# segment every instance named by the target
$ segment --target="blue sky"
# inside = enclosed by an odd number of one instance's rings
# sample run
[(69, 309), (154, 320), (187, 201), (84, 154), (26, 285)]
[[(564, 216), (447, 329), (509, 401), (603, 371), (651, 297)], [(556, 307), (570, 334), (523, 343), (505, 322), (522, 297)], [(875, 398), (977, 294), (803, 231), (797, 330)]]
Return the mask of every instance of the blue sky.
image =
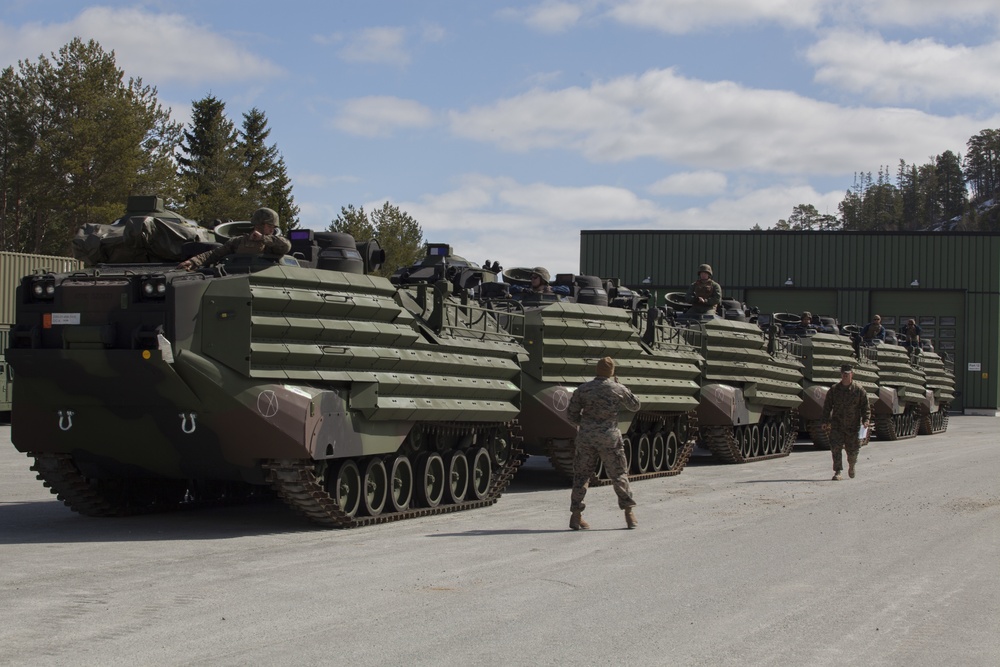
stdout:
[(771, 226), (802, 202), (833, 214), (856, 172), (896, 166), (900, 158), (920, 164), (946, 149), (964, 154), (968, 138), (985, 128), (1000, 128), (1000, 4), (993, 0), (580, 0), (553, 1), (381, 0), (326, 2), (223, 0), (94, 3), (52, 0), (1, 0), (0, 67), (51, 53), (76, 36), (97, 39), (127, 73), (155, 86), (175, 120), (189, 121), (191, 102), (210, 93), (226, 102), (228, 116), (237, 123), (252, 106), (264, 110), (289, 171), (304, 226), (323, 230), (345, 205), (377, 207), (387, 200), (416, 217), (430, 242), (447, 242), (472, 261), (497, 260), (506, 267), (544, 265), (554, 272), (577, 272), (581, 229), (742, 229)]

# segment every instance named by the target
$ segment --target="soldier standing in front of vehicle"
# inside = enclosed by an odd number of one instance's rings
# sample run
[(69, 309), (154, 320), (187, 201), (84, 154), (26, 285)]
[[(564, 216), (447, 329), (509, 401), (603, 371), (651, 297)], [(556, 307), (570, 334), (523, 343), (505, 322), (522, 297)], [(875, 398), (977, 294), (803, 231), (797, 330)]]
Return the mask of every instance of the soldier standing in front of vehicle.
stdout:
[(597, 363), (596, 378), (581, 385), (574, 391), (567, 410), (568, 420), (579, 428), (575, 443), (574, 476), (571, 497), (571, 510), (570, 529), (589, 529), (589, 524), (583, 520), (584, 498), (599, 460), (603, 462), (618, 497), (619, 507), (624, 510), (627, 528), (638, 526), (633, 510), (635, 504), (629, 484), (623, 439), (618, 423), (619, 412), (623, 409), (635, 412), (640, 408), (640, 402), (628, 388), (618, 382), (614, 372), (615, 364), (611, 357), (604, 357)]
[(287, 239), (274, 233), (278, 226), (279, 218), (276, 212), (269, 208), (260, 208), (253, 213), (250, 220), (254, 228), (251, 233), (231, 238), (219, 247), (205, 252), (180, 263), (177, 267), (189, 271), (204, 266), (212, 265), (222, 258), (231, 254), (253, 255), (264, 254), (279, 257), (283, 256), (291, 250), (291, 244)]
[(842, 450), (847, 449), (848, 467), (849, 478), (855, 478), (855, 468), (860, 447), (859, 432), (861, 427), (869, 428), (871, 411), (867, 394), (863, 387), (853, 382), (853, 368), (850, 363), (841, 366), (841, 381), (835, 385), (827, 392), (823, 410), (822, 427), (829, 434), (834, 473), (832, 480), (837, 481), (842, 480)]
[(685, 298), (688, 303), (692, 304), (684, 314), (689, 317), (700, 317), (715, 313), (722, 300), (721, 286), (713, 280), (712, 266), (703, 263), (698, 269), (698, 280), (692, 283)]

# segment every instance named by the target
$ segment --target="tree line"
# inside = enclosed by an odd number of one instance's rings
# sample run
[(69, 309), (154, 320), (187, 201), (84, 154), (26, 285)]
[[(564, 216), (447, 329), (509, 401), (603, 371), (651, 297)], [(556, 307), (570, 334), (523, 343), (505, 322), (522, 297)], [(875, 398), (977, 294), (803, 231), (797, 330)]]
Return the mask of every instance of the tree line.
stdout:
[(0, 72), (0, 249), (19, 252), (63, 254), (77, 229), (87, 223), (109, 223), (124, 213), (124, 203), (130, 195), (153, 194), (163, 197), (171, 209), (208, 226), (221, 219), (245, 219), (258, 206), (269, 206), (279, 212), (286, 230), (298, 225), (298, 213), (284, 161), (275, 145), (266, 143), (270, 132), (264, 112), (255, 108), (244, 114), (239, 130), (225, 115), (225, 104), (211, 95), (193, 103), (193, 121), (187, 129), (173, 120), (157, 99), (157, 89), (136, 78), (128, 78), (97, 42), (75, 38), (50, 57), (42, 56), (35, 62), (23, 61)]
[(820, 213), (812, 204), (798, 204), (787, 219), (781, 219), (770, 229), (782, 230), (822, 231), (833, 230), (902, 232), (928, 230), (961, 231), (1000, 231), (1000, 129), (985, 129), (968, 140), (965, 158), (949, 149), (921, 165), (907, 163), (900, 159), (894, 175), (888, 166), (880, 167), (876, 173), (868, 172), (857, 173), (853, 183), (838, 206), (838, 214)]

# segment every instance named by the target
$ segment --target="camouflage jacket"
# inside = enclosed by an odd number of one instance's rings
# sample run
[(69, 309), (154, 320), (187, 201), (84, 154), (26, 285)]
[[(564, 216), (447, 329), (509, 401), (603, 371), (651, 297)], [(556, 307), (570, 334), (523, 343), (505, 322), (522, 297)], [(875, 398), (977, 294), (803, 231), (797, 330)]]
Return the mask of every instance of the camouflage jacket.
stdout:
[[(710, 279), (705, 281), (699, 280), (692, 283), (686, 295), (686, 300), (691, 303), (693, 308), (706, 312), (713, 312), (721, 303), (722, 299), (721, 288), (719, 284), (713, 280)], [(697, 302), (696, 297), (700, 297), (706, 300), (704, 304)]]
[(907, 325), (903, 327), (902, 332), (905, 337), (912, 343), (918, 343), (923, 329), (918, 325)]
[(868, 323), (861, 331), (861, 336), (867, 340), (878, 339), (885, 342), (886, 336), (886, 330), (884, 326), (880, 325), (876, 325), (873, 323)]
[(846, 386), (842, 383), (835, 384), (826, 394), (823, 411), (823, 421), (832, 423), (833, 428), (846, 431), (857, 430), (863, 422), (870, 421), (871, 411), (867, 394), (860, 384), (854, 382)]
[(570, 422), (580, 427), (580, 434), (585, 436), (588, 432), (597, 433), (609, 433), (618, 431), (618, 416), (622, 409), (634, 412), (640, 408), (640, 402), (627, 387), (609, 378), (598, 377), (581, 385), (574, 391), (568, 407), (567, 417)]
[(220, 246), (191, 258), (190, 260), (195, 267), (210, 265), (229, 254), (244, 254), (249, 255), (266, 254), (281, 257), (288, 253), (291, 249), (290, 241), (282, 236), (272, 235), (263, 236), (260, 240), (253, 241), (248, 234), (231, 238)]

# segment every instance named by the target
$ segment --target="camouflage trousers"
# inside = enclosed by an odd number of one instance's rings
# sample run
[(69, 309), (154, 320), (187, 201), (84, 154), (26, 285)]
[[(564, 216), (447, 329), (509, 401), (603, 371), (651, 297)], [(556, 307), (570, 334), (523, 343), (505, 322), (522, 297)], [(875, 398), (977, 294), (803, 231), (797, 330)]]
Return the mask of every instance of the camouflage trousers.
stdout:
[(571, 494), (571, 511), (583, 511), (585, 507), (584, 498), (599, 461), (603, 462), (606, 473), (611, 480), (618, 499), (620, 509), (625, 509), (636, 505), (631, 492), (627, 471), (627, 463), (624, 451), (623, 441), (619, 433), (616, 441), (595, 444), (577, 441), (574, 462), (573, 488)]
[(838, 472), (843, 470), (842, 453), (846, 449), (848, 462), (850, 464), (856, 463), (860, 447), (860, 442), (857, 436), (858, 428), (844, 430), (835, 428), (830, 433), (830, 446), (833, 462), (833, 469)]

